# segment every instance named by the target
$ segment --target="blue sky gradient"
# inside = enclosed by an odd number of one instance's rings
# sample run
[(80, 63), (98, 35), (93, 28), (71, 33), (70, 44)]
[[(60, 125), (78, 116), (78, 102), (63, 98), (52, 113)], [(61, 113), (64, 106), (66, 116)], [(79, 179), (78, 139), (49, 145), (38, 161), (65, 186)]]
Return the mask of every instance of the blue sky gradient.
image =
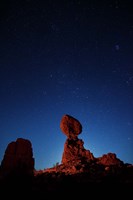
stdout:
[(9, 142), (14, 141), (20, 137), (28, 139), (32, 142), (33, 152), (35, 160), (35, 169), (42, 169), (51, 167), (57, 162), (61, 162), (64, 145), (66, 137), (61, 131), (60, 126), (61, 119), (64, 114), (68, 114), (78, 119), (81, 123), (83, 127), (83, 131), (79, 136), (84, 142), (84, 147), (92, 152), (96, 158), (110, 152), (116, 153), (117, 157), (126, 163), (133, 163), (133, 75), (133, 15), (131, 1), (82, 1), (78, 0), (66, 1), (34, 1), (36, 0), (12, 1), (1, 1), (0, 20), (1, 24), (0, 51), (0, 123), (0, 160), (2, 160), (6, 148)]

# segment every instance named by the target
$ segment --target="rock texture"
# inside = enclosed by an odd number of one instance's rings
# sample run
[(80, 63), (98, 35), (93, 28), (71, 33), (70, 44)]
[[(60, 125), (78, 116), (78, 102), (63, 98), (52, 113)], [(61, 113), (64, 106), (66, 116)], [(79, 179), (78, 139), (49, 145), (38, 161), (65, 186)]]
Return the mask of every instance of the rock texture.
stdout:
[(90, 151), (85, 149), (83, 145), (84, 145), (84, 142), (80, 139), (76, 138), (78, 139), (73, 140), (75, 139), (67, 139), (64, 145), (64, 149), (62, 157), (62, 161), (60, 161), (64, 164), (66, 164), (71, 161), (73, 162), (76, 161), (74, 162), (82, 161), (80, 162), (93, 160), (95, 159), (93, 155)]
[(26, 139), (20, 138), (17, 139), (17, 140), (10, 143), (8, 145), (5, 151), (4, 157), (1, 163), (1, 168), (2, 174), (6, 175), (9, 174), (13, 173), (24, 174), (29, 174), (33, 173), (34, 167), (34, 160), (33, 156), (32, 145), (30, 141)]
[(98, 158), (97, 160), (97, 164), (98, 163), (102, 164), (106, 166), (115, 165), (119, 166), (124, 164), (123, 161), (122, 161), (118, 158), (117, 157), (115, 153), (107, 153), (109, 154), (104, 154), (103, 156)]
[(67, 114), (63, 116), (61, 120), (60, 127), (63, 133), (68, 137), (64, 145), (64, 151), (62, 157), (62, 161), (61, 161), (63, 164), (67, 164), (71, 162), (73, 163), (93, 160), (95, 159), (93, 155), (90, 151), (85, 149), (83, 145), (84, 145), (84, 142), (80, 139), (78, 139), (78, 135), (81, 134), (82, 130), (82, 126), (80, 122), (75, 118)]
[(63, 133), (70, 139), (76, 139), (78, 135), (82, 132), (82, 126), (80, 122), (78, 120), (71, 116), (67, 114), (63, 116), (61, 120), (60, 127)]

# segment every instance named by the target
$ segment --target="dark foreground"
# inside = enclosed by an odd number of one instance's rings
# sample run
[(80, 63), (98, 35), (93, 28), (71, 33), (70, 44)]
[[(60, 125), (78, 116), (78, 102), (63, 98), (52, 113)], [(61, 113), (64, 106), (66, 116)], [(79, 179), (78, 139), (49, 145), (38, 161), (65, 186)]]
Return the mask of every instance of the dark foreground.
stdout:
[(68, 199), (75, 198), (73, 199), (80, 198), (92, 199), (97, 198), (108, 199), (123, 198), (127, 199), (129, 198), (133, 199), (133, 182), (132, 178), (127, 180), (126, 178), (126, 180), (120, 177), (104, 177), (103, 179), (99, 180), (93, 180), (89, 178), (88, 174), (69, 175), (41, 174), (40, 175), (31, 177), (20, 176), (16, 176), (8, 177), (5, 179), (1, 179), (0, 184), (0, 192), (2, 197), (3, 195), (3, 199), (34, 199), (41, 200), (39, 199), (59, 198), (63, 199), (70, 198)]

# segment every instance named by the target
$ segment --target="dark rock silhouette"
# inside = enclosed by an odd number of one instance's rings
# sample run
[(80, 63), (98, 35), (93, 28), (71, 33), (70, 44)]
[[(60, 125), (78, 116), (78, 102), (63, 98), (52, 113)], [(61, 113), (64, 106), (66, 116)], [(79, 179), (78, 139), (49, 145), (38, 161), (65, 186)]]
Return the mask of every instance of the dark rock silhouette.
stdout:
[(4, 157), (1, 163), (1, 172), (3, 175), (7, 175), (12, 173), (19, 174), (32, 174), (34, 170), (34, 160), (33, 156), (32, 145), (30, 141), (26, 139), (20, 138), (17, 139), (17, 140), (10, 143), (8, 145), (5, 151)]

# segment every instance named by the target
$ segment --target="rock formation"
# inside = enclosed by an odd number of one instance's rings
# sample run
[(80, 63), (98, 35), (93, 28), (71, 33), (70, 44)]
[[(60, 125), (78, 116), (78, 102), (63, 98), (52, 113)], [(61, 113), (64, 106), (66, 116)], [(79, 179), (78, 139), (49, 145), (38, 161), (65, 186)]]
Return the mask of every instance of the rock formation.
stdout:
[(33, 155), (31, 142), (29, 140), (21, 138), (18, 138), (17, 140), (10, 143), (8, 145), (5, 151), (5, 153), (3, 159), (1, 163), (1, 171), (3, 175), (7, 175), (12, 173), (23, 174), (32, 174), (34, 169), (34, 160)]
[(101, 157), (97, 158), (98, 161), (96, 162), (106, 166), (116, 165), (119, 166), (124, 164), (123, 161), (122, 161), (118, 158), (117, 157), (115, 153), (109, 153), (105, 154)]
[[(18, 195), (24, 199), (29, 193), (29, 198), (44, 199), (46, 195), (53, 198), (58, 197), (60, 193), (62, 199), (62, 192), (70, 198), (70, 194), (78, 195), (77, 198), (81, 193), (81, 199), (85, 193), (85, 199), (88, 194), (94, 197), (99, 198), (99, 193), (103, 199), (104, 195), (106, 199), (105, 190), (108, 195), (109, 194), (112, 199), (116, 196), (116, 191), (120, 198), (121, 192), (126, 192), (126, 199), (128, 194), (130, 199), (132, 193), (133, 179), (133, 165), (124, 163), (119, 159), (117, 157), (115, 153), (108, 153), (98, 158), (94, 157), (92, 153), (84, 148), (84, 142), (77, 137), (82, 131), (82, 126), (80, 122), (72, 116), (68, 115), (64, 115), (61, 120), (60, 127), (62, 131), (67, 137), (66, 141), (64, 145), (64, 150), (62, 156), (61, 164), (58, 163), (56, 166), (46, 169), (40, 171), (34, 170), (34, 161), (31, 142), (25, 139), (19, 138), (14, 142), (9, 143), (5, 152), (5, 154), (1, 164), (0, 175), (0, 187), (2, 192), (1, 196), (10, 195), (14, 200), (14, 196), (16, 193), (16, 199), (18, 199)], [(8, 175), (11, 174), (11, 176), (2, 176), (4, 175)], [(31, 174), (34, 176), (27, 176)]]
[(77, 139), (77, 137), (82, 131), (82, 126), (80, 122), (78, 120), (71, 116), (66, 114), (66, 115), (63, 116), (61, 120), (60, 127), (62, 131), (68, 138), (69, 139)]
[(60, 123), (60, 127), (62, 131), (67, 137), (67, 139), (64, 145), (64, 151), (63, 151), (61, 163), (64, 165), (60, 167), (62, 168), (63, 170), (65, 165), (65, 169), (67, 165), (67, 172), (70, 171), (70, 172), (74, 171), (75, 174), (76, 172), (74, 166), (79, 166), (79, 165), (81, 166), (76, 168), (80, 168), (80, 171), (86, 171), (87, 167), (89, 171), (89, 169), (93, 162), (93, 168), (95, 165), (96, 169), (98, 166), (101, 170), (101, 165), (103, 169), (107, 168), (109, 166), (120, 166), (124, 164), (120, 159), (118, 159), (115, 153), (108, 153), (98, 158), (94, 157), (93, 153), (90, 152), (90, 150), (86, 150), (84, 147), (84, 142), (80, 139), (78, 139), (78, 135), (81, 134), (82, 130), (82, 126), (80, 122), (78, 120), (71, 116), (67, 114), (63, 116)]
[(78, 135), (82, 132), (82, 126), (80, 122), (76, 119), (73, 117), (69, 115), (64, 115), (61, 120), (60, 125), (60, 127), (63, 133), (68, 137), (64, 145), (64, 151), (62, 157), (62, 164), (67, 164), (71, 162), (80, 162), (93, 160), (95, 159), (93, 155), (90, 151), (85, 149), (83, 145), (84, 145), (84, 142), (80, 139), (78, 139)]

